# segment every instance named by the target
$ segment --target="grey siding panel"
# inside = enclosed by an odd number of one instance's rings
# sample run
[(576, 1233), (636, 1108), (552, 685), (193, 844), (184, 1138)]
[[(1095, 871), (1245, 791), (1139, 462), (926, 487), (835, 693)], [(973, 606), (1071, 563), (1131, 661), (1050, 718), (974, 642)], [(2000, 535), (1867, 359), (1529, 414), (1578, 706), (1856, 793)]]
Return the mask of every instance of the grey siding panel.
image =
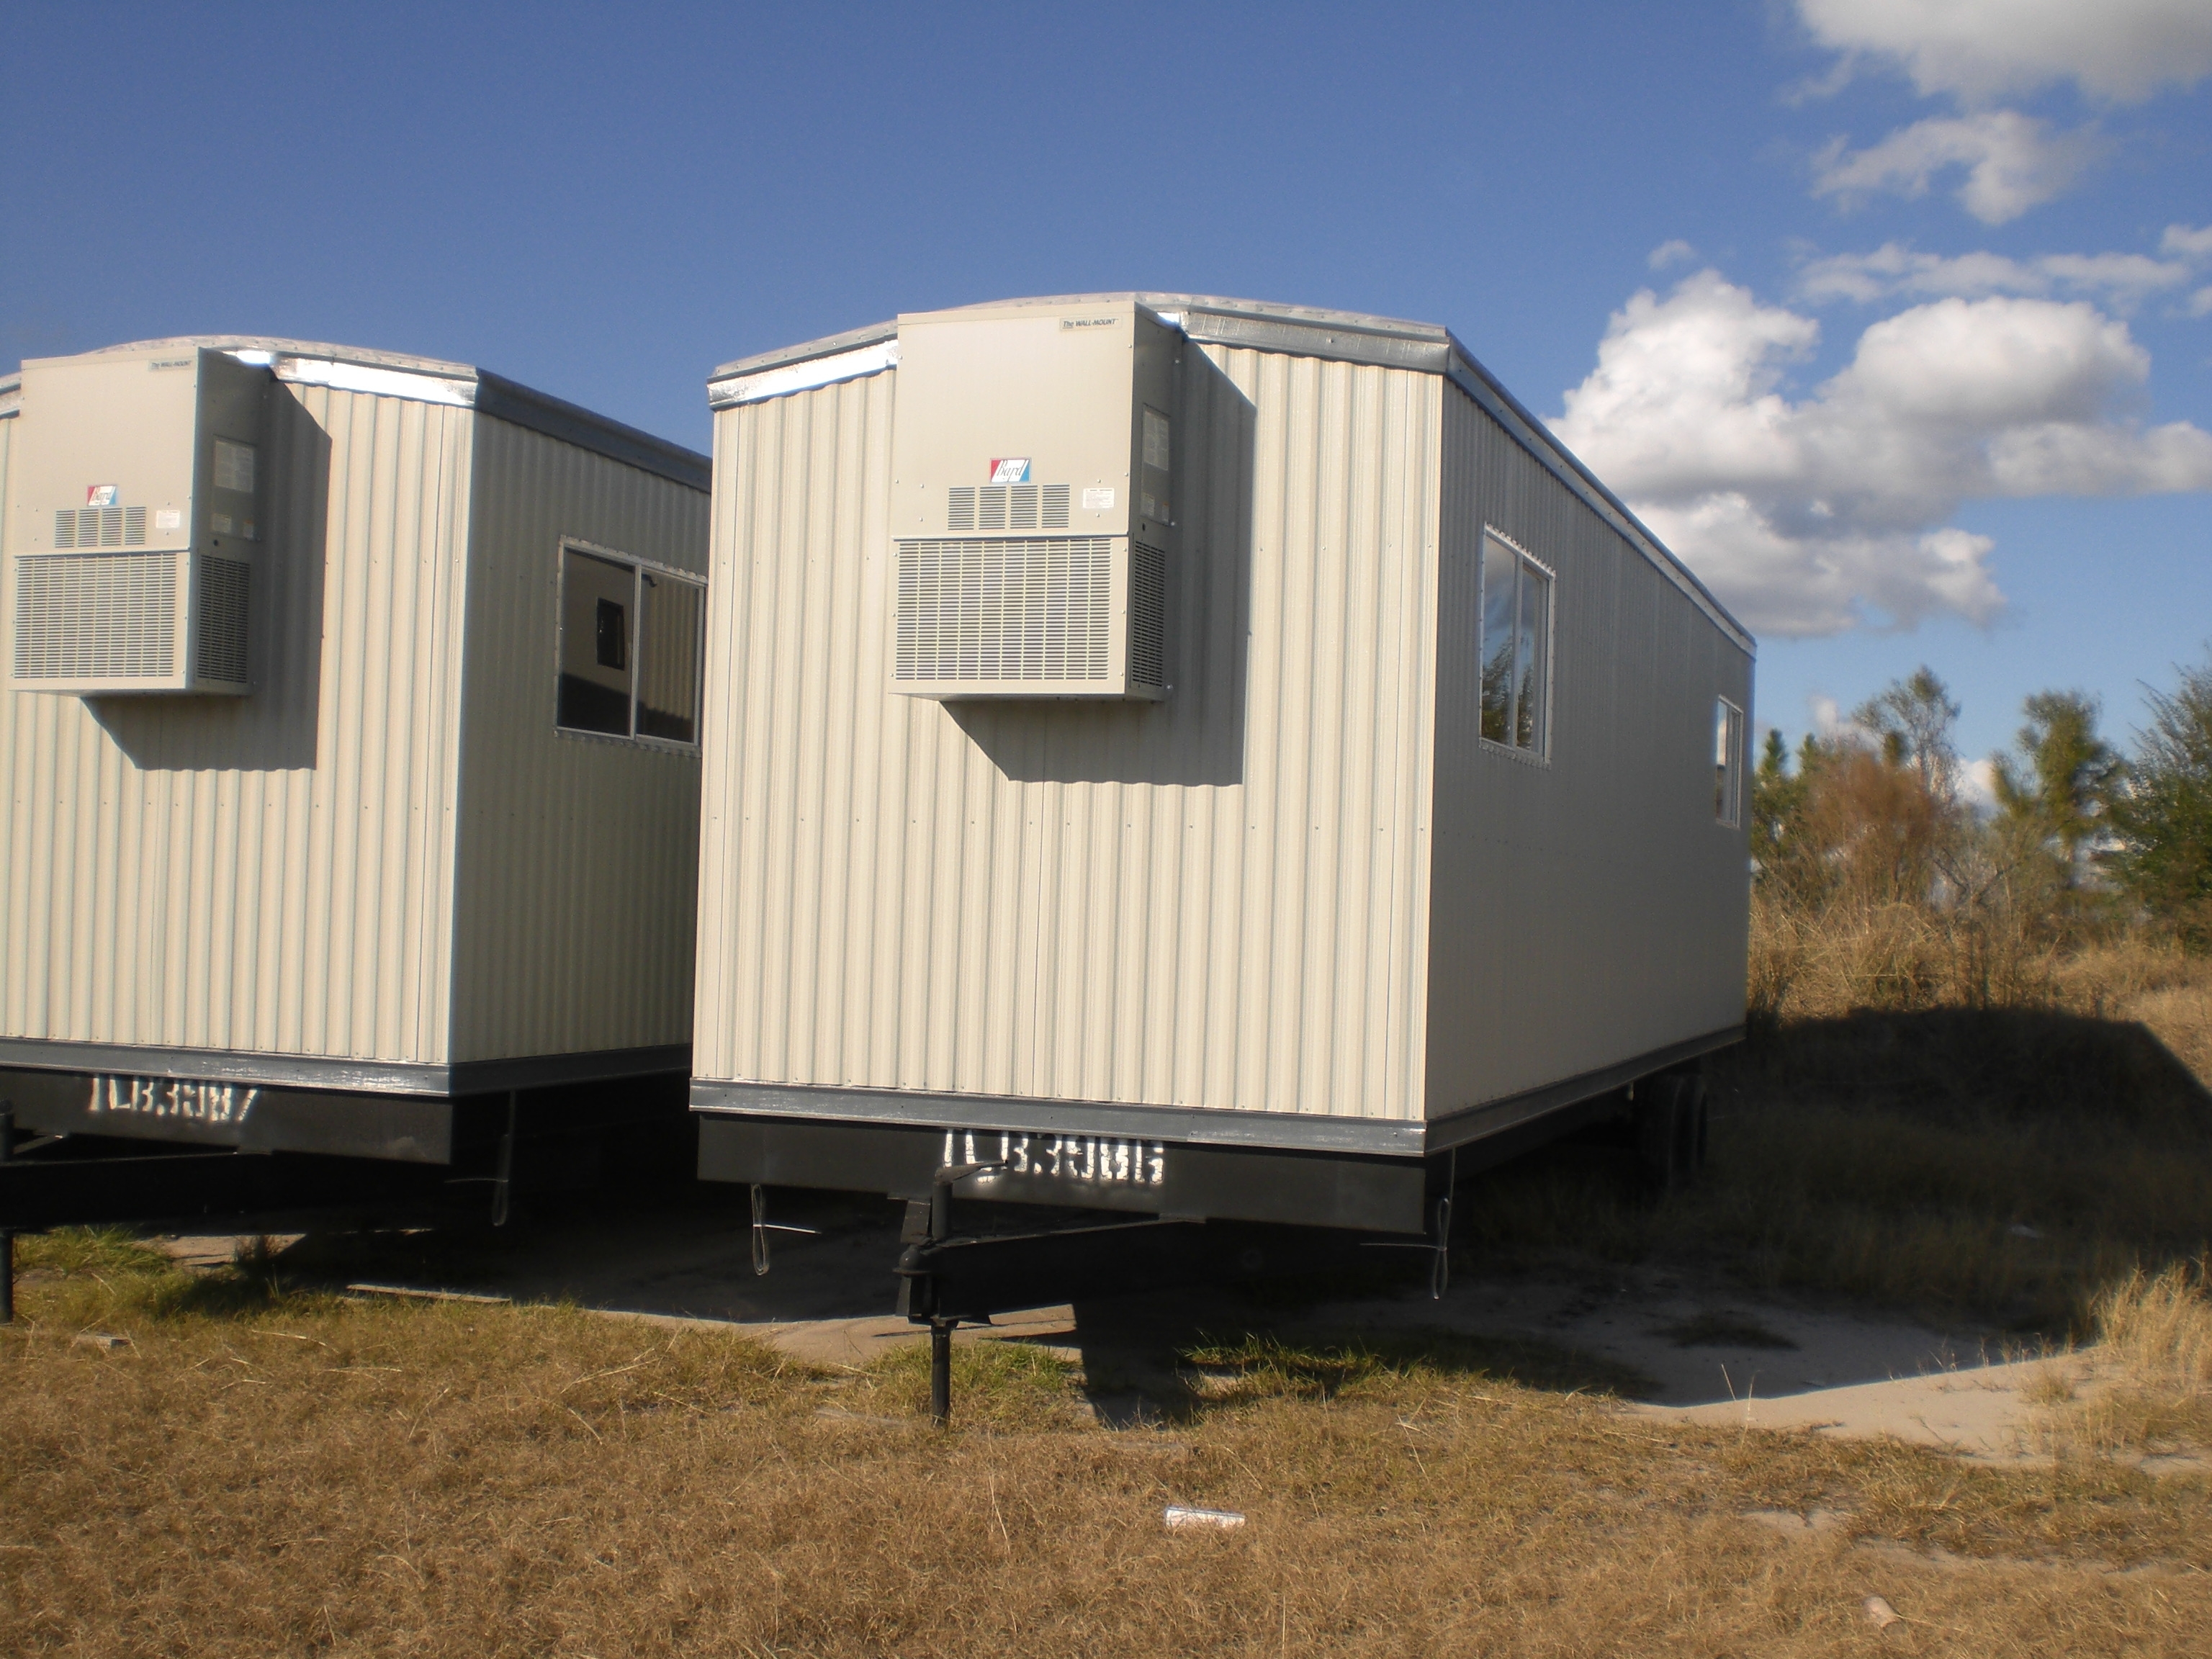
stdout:
[(696, 1074), (707, 1079), (1397, 1119), (1421, 1116), (1426, 969), (1425, 838), (1443, 384), (1440, 376), (1212, 345), (1186, 348), (1183, 551), (1170, 575), (1173, 698), (1159, 705), (947, 704), (890, 695), (884, 669), (892, 370), (718, 413), (702, 870)]
[(0, 822), (0, 1036), (424, 1062), (447, 1059), (454, 731), (471, 417), (459, 410), (310, 386), (279, 386), (271, 397), (270, 534), (252, 601), (254, 693), (246, 698), (82, 698), (0, 690), (0, 769), (9, 784)]
[(704, 492), (508, 422), (475, 416), (476, 449), (459, 807), (453, 1056), (457, 1062), (684, 1043), (690, 1034), (700, 763), (695, 752), (556, 732), (560, 544), (566, 536), (697, 574), (706, 568), (708, 503)]
[[(1721, 695), (1750, 712), (1751, 659), (1674, 585), (1456, 388), (1445, 393), (1433, 853), (1426, 1103), (1430, 1118), (1648, 1054), (1670, 1042), (1737, 1025), (1743, 1019), (1747, 872), (1746, 833), (1718, 826), (1713, 812), (1713, 709)], [(1486, 523), (1557, 569), (1552, 759), (1541, 766), (1481, 745), (1479, 722), (1477, 556)]]

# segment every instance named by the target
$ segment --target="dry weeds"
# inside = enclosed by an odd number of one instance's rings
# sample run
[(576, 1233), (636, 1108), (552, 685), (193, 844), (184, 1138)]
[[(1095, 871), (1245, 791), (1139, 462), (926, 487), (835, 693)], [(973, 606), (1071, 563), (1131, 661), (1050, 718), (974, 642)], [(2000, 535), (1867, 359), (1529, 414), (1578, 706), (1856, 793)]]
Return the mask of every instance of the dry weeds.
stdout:
[[(1560, 1356), (1298, 1351), (1224, 1342), (1206, 1356), (1240, 1386), (1164, 1431), (1109, 1433), (1080, 1420), (1065, 1369), (1006, 1353), (971, 1362), (959, 1430), (939, 1435), (900, 1418), (908, 1361), (842, 1382), (802, 1372), (741, 1338), (639, 1328), (563, 1310), (340, 1303), (234, 1270), (196, 1280), (114, 1238), (42, 1244), (22, 1324), (0, 1336), (0, 1650), (14, 1654), (795, 1655), (1854, 1653), (1877, 1639), (1927, 1654), (2197, 1653), (2212, 1633), (2206, 1482), (2092, 1464), (2038, 1474), (1966, 1468), (1910, 1448), (1656, 1427), (1598, 1398), (1516, 1383)], [(1252, 1521), (1234, 1534), (1167, 1533), (1169, 1502), (1236, 1509)], [(1876, 1594), (1905, 1618), (1879, 1639), (1863, 1611)], [(1747, 1516), (1833, 1517), (1788, 1537)], [(131, 1338), (112, 1352), (71, 1344), (88, 1326)]]
[(2202, 1458), (2212, 1450), (2212, 1264), (2201, 1261), (2170, 1266), (2158, 1273), (2131, 1273), (2098, 1298), (2094, 1311), (2097, 1346), (2088, 1353), (2057, 1356), (2047, 1364), (2029, 1401), (2043, 1408), (2043, 1445), (2060, 1455)]

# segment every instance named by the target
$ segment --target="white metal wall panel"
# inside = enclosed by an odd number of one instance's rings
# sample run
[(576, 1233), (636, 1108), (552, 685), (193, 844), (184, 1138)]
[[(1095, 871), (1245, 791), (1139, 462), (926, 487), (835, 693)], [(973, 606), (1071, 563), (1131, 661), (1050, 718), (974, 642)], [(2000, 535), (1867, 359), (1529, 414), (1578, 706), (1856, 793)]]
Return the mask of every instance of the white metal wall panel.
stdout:
[(1405, 1119), (1421, 1115), (1425, 830), (1443, 383), (1440, 376), (1243, 349), (1185, 346), (1184, 550), (1170, 574), (1172, 698), (1162, 705), (951, 704), (890, 696), (885, 681), (892, 371), (726, 410), (718, 416), (695, 1074), (711, 1079)]
[[(1714, 701), (1723, 695), (1750, 713), (1751, 658), (1456, 387), (1444, 392), (1444, 452), (1427, 1054), (1430, 1117), (1548, 1084), (1741, 1024), (1744, 1006), (1747, 870), (1745, 832), (1715, 822)], [(1480, 743), (1478, 551), (1487, 524), (1556, 570), (1551, 761), (1543, 766)]]
[(471, 417), (455, 409), (319, 387), (278, 386), (270, 396), (269, 536), (251, 603), (255, 690), (248, 698), (80, 697), (0, 691), (0, 769), (9, 793), (0, 819), (0, 1036), (427, 1062), (447, 1060), (454, 721)]
[(453, 1057), (455, 1062), (679, 1044), (688, 1040), (691, 1017), (701, 766), (696, 752), (555, 730), (561, 547), (564, 536), (698, 574), (706, 569), (708, 501), (705, 493), (501, 420), (477, 416), (459, 813)]

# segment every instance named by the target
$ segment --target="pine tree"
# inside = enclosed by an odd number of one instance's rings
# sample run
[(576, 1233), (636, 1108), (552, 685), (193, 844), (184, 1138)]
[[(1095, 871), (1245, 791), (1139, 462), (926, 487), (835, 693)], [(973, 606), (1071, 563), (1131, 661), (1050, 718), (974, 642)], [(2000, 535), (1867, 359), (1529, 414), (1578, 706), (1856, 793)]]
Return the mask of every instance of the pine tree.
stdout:
[(2100, 708), (2095, 698), (2079, 691), (2045, 691), (2029, 696), (2023, 706), (2027, 722), (2017, 737), (2018, 757), (1994, 757), (1994, 787), (2001, 816), (2008, 823), (2047, 846), (2060, 862), (2064, 885), (2079, 885), (2085, 852), (2108, 827), (2110, 807), (2125, 771), (2121, 757), (2096, 733)]
[(2140, 735), (2125, 787), (2113, 800), (2112, 818), (2123, 842), (2114, 863), (2124, 887), (2140, 903), (2175, 927), (2185, 942), (2201, 947), (2212, 945), (2212, 661), (2184, 672), (2174, 693), (2150, 692), (2153, 720)]

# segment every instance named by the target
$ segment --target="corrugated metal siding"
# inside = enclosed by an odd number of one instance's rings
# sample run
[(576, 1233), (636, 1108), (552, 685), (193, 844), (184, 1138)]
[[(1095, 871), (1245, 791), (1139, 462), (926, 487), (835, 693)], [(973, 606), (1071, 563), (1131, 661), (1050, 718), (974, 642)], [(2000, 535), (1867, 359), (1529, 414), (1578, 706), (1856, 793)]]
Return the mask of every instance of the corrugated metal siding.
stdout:
[(706, 1078), (1380, 1117), (1420, 1115), (1423, 862), (1443, 381), (1437, 376), (1238, 349), (1186, 347), (1184, 545), (1170, 578), (1172, 699), (1162, 705), (942, 704), (886, 691), (887, 489), (895, 371), (724, 411), (718, 417), (700, 957), (695, 1073)]
[(477, 416), (457, 882), (453, 1060), (462, 1061), (681, 1043), (689, 1038), (692, 1006), (700, 764), (696, 754), (555, 731), (560, 550), (564, 536), (699, 574), (706, 569), (708, 497), (702, 492), (497, 419)]
[(82, 698), (0, 690), (0, 769), (9, 792), (0, 823), (0, 1032), (10, 1036), (430, 1062), (447, 1059), (454, 725), (471, 416), (458, 410), (314, 387), (278, 386), (271, 398), (270, 533), (252, 598), (255, 692), (247, 698)]
[[(1744, 1007), (1747, 875), (1745, 832), (1718, 826), (1713, 811), (1713, 708), (1723, 694), (1750, 713), (1751, 660), (1682, 594), (1456, 388), (1445, 392), (1443, 532), (1440, 586), (1427, 1099), (1430, 1116), (1571, 1077), (1741, 1023)], [(1478, 548), (1486, 523), (1556, 569), (1552, 753), (1548, 767), (1482, 748), (1480, 741)]]

